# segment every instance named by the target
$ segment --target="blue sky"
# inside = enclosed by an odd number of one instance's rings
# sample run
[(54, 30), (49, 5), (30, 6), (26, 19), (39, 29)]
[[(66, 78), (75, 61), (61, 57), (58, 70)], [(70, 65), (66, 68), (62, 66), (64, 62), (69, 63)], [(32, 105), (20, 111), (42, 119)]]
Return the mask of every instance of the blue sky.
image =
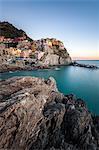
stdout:
[(0, 0), (0, 20), (3, 21), (7, 21), (11, 23), (17, 27), (23, 29), (28, 35), (34, 39), (46, 38), (47, 37), (56, 38), (63, 41), (68, 51), (72, 57), (81, 58), (99, 58), (99, 5), (99, 1), (97, 0), (66, 0), (14, 0), (16, 1), (10, 0)]

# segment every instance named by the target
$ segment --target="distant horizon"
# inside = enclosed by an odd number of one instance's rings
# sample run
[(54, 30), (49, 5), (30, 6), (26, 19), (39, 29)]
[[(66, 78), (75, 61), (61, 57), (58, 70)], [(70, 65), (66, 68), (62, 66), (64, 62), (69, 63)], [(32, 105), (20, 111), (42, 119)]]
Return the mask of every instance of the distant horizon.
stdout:
[(99, 59), (71, 59), (74, 61), (99, 61)]
[(94, 60), (92, 61), (96, 60), (94, 61), (99, 61), (99, 58), (80, 58), (82, 57), (72, 58), (71, 56), (72, 60), (90, 60), (88, 61)]

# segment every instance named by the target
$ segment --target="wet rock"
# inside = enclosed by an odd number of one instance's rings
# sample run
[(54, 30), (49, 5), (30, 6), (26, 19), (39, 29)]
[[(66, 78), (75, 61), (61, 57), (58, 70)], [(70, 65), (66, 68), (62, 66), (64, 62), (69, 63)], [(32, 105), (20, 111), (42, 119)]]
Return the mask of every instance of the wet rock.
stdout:
[(80, 64), (74, 61), (74, 63), (73, 61), (70, 65), (74, 66), (87, 68), (94, 69), (99, 69), (99, 67), (95, 65), (91, 65), (87, 64), (89, 65), (85, 64)]
[(9, 79), (0, 82), (0, 149), (7, 149), (14, 150), (12, 149), (31, 150), (61, 150), (99, 150), (99, 116), (92, 116), (88, 110), (83, 100), (77, 99), (75, 95), (72, 94), (68, 95), (64, 95), (58, 91), (55, 80), (52, 77), (47, 80), (31, 77), (17, 77)]

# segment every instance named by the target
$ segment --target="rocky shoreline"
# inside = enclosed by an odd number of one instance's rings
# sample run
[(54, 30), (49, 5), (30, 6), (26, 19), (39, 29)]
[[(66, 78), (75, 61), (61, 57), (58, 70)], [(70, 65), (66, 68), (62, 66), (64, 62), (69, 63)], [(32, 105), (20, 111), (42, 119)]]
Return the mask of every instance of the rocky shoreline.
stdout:
[(49, 69), (52, 67), (46, 66), (33, 66), (35, 67), (28, 66), (24, 66), (20, 67), (22, 66), (10, 65), (6, 64), (2, 64), (1, 66), (0, 64), (0, 73), (8, 72), (13, 71), (13, 72), (16, 71), (25, 71), (25, 70), (29, 71), (41, 69)]
[(6, 80), (0, 81), (0, 149), (21, 150), (99, 150), (99, 116), (95, 116), (91, 114), (88, 110), (86, 105), (83, 100), (76, 98), (76, 96), (72, 94), (68, 95), (64, 95), (58, 91), (55, 80), (52, 77), (47, 80), (33, 77), (15, 77)]
[[(8, 64), (10, 65), (6, 64), (2, 64), (1, 66), (0, 64), (0, 73), (8, 72), (13, 71), (11, 72), (20, 71), (30, 71), (42, 69), (54, 69), (58, 67), (65, 66), (70, 66), (68, 65), (56, 65), (48, 66), (50, 65), (40, 66), (31, 66), (33, 67), (29, 66), (21, 66), (23, 67), (14, 65)], [(71, 64), (70, 63), (70, 65), (71, 65)]]
[(11, 65), (3, 64), (5, 65), (0, 65), (0, 73), (8, 72), (13, 71), (11, 72), (20, 71), (30, 71), (42, 69), (55, 69), (57, 67), (64, 66), (68, 66), (66, 65), (60, 65), (46, 66), (48, 65), (44, 66), (33, 66), (35, 67), (27, 66), (21, 67), (19, 66)]
[(86, 68), (95, 69), (99, 69), (99, 67), (95, 65), (85, 64), (80, 64), (75, 61), (70, 64), (73, 66), (82, 67)]
[(68, 65), (55, 65), (51, 66), (47, 65), (43, 66), (31, 66), (33, 67), (29, 66), (21, 66), (23, 67), (15, 65), (11, 64), (13, 65), (9, 64), (4, 64), (0, 65), (0, 73), (8, 72), (13, 71), (13, 72), (16, 71), (29, 71), (41, 69), (53, 69), (57, 67), (64, 66), (71, 66), (80, 67), (94, 69), (99, 69), (99, 67), (94, 65), (84, 64), (80, 64), (76, 62), (73, 62)]

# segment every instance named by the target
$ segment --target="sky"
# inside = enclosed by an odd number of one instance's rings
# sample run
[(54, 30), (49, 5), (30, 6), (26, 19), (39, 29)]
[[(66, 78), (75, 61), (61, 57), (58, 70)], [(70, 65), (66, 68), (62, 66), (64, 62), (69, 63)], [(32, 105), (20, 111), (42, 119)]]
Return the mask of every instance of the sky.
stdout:
[(34, 40), (44, 38), (55, 38), (64, 42), (64, 44), (71, 57), (74, 59), (99, 59), (99, 1), (97, 0), (13, 0), (0, 0), (0, 21), (7, 21), (11, 23), (17, 27), (17, 28), (22, 29)]

